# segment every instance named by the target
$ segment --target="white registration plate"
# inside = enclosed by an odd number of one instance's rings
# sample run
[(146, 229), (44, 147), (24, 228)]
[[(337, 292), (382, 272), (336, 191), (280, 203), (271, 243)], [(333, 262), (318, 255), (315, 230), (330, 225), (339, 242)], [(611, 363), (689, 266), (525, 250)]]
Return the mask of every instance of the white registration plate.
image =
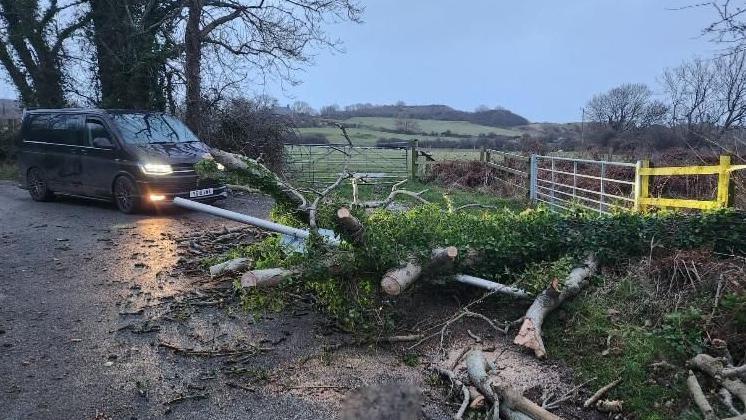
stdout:
[(213, 194), (213, 188), (208, 188), (206, 189), (194, 190), (189, 192), (189, 194), (190, 198), (194, 198), (208, 196)]

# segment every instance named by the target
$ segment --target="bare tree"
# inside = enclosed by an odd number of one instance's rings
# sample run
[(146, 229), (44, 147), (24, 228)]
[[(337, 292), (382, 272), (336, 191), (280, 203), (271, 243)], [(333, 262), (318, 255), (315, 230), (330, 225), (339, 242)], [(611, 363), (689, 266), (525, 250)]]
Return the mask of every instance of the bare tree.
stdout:
[(297, 114), (309, 115), (315, 115), (316, 111), (311, 105), (304, 101), (295, 101), (291, 107), (292, 111)]
[(188, 0), (187, 21), (184, 34), (186, 101), (186, 122), (196, 132), (200, 131), (200, 101), (202, 78), (201, 64), (203, 59), (203, 48), (210, 47), (210, 53), (219, 58), (227, 56), (240, 57), (242, 61), (249, 62), (261, 71), (272, 70), (277, 74), (286, 75), (295, 68), (296, 63), (306, 62), (310, 59), (308, 49), (315, 46), (336, 48), (340, 42), (328, 37), (324, 30), (324, 24), (331, 20), (344, 20), (359, 21), (362, 8), (353, 0)]
[(709, 5), (713, 7), (717, 15), (717, 19), (712, 23), (703, 29), (703, 33), (707, 35), (711, 35), (714, 42), (726, 44), (728, 53), (742, 52), (746, 47), (746, 6), (743, 1), (721, 0), (696, 4), (690, 7), (708, 6)]
[(420, 128), (418, 122), (414, 120), (400, 117), (395, 120), (395, 127), (396, 131), (407, 134), (414, 134), (420, 132)]
[(662, 80), (663, 87), (670, 103), (670, 122), (673, 127), (685, 130), (684, 136), (690, 139), (716, 141), (736, 128), (741, 126), (746, 118), (746, 54), (741, 51), (710, 60), (696, 59), (686, 62), (679, 66), (665, 71)]
[(327, 117), (332, 116), (340, 111), (340, 109), (339, 105), (335, 104), (330, 104), (332, 105), (328, 105), (321, 107), (320, 111), (320, 115), (325, 116)]
[(606, 93), (595, 95), (588, 103), (587, 110), (592, 120), (609, 127), (617, 133), (624, 133), (633, 129), (644, 127), (660, 122), (666, 113), (666, 105), (659, 101), (653, 100), (651, 91), (645, 84), (624, 84), (610, 90)]

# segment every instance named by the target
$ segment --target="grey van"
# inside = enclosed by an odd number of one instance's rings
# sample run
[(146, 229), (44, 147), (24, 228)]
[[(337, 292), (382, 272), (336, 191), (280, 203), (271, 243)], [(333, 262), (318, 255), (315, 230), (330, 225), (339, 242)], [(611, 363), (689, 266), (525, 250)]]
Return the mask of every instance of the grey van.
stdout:
[(19, 174), (32, 198), (37, 201), (47, 201), (59, 193), (114, 201), (121, 212), (131, 213), (146, 206), (155, 206), (167, 203), (177, 197), (210, 202), (227, 196), (226, 186), (215, 180), (199, 178), (193, 164), (210, 157), (209, 150), (179, 119), (165, 113), (157, 112), (121, 110), (81, 109), (40, 109), (26, 111), (23, 116), (19, 148)]

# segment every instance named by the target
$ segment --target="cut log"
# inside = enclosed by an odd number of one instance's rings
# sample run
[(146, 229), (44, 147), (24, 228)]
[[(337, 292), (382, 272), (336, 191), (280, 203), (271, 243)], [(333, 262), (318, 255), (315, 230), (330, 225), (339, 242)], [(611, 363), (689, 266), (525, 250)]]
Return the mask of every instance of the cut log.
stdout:
[(345, 207), (343, 207), (337, 210), (337, 220), (340, 227), (352, 240), (355, 245), (363, 245), (365, 242), (365, 230), (363, 225), (357, 218), (353, 216), (350, 210)]
[(216, 277), (224, 274), (231, 273), (244, 270), (250, 266), (251, 262), (250, 258), (238, 258), (230, 260), (212, 266), (208, 269), (211, 277)]
[(707, 354), (698, 354), (689, 361), (689, 365), (709, 375), (717, 381), (728, 391), (740, 400), (742, 404), (746, 407), (746, 384), (739, 380), (725, 377), (724, 372), (725, 368), (722, 359), (715, 358)]
[(398, 295), (418, 278), (422, 272), (422, 268), (417, 262), (408, 262), (405, 266), (396, 268), (388, 271), (384, 276), (381, 282), (381, 286), (386, 294), (391, 295)]
[(271, 269), (253, 270), (245, 273), (241, 279), (241, 286), (245, 288), (260, 287), (270, 287), (278, 285), (280, 283), (296, 273), (295, 271), (282, 268), (269, 268)]
[(542, 358), (546, 357), (546, 351), (542, 337), (542, 325), (545, 318), (550, 312), (557, 308), (566, 300), (578, 294), (588, 283), (590, 276), (594, 274), (597, 268), (597, 262), (594, 255), (586, 258), (583, 266), (574, 268), (566, 279), (562, 290), (558, 290), (556, 278), (549, 287), (537, 297), (526, 313), (524, 320), (518, 333), (514, 340), (515, 344), (532, 349), (537, 357)]
[(423, 274), (431, 275), (435, 273), (445, 271), (451, 268), (453, 262), (459, 253), (456, 247), (447, 247), (434, 249), (430, 260), (424, 268), (418, 263), (412, 260), (405, 265), (388, 271), (382, 278), (381, 285), (386, 294), (393, 295), (398, 295), (413, 283)]
[(520, 393), (511, 387), (505, 384), (492, 384), (502, 402), (501, 406), (505, 406), (512, 411), (517, 411), (524, 414), (533, 419), (544, 420), (560, 420), (560, 417), (552, 413), (525, 397)]
[(696, 405), (702, 414), (705, 420), (718, 420), (718, 417), (716, 416), (712, 407), (707, 400), (693, 371), (689, 370), (689, 373), (687, 383), (688, 388)]

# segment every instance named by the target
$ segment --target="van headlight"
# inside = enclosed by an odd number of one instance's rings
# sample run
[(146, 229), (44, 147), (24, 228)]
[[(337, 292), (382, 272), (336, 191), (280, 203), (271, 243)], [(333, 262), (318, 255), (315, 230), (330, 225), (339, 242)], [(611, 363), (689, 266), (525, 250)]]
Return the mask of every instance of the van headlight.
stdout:
[(216, 162), (216, 166), (219, 171), (223, 171), (225, 170), (225, 166), (223, 164)]
[(150, 175), (166, 175), (174, 173), (171, 165), (167, 164), (153, 164), (147, 163), (149, 164), (141, 164), (140, 167), (143, 173)]

